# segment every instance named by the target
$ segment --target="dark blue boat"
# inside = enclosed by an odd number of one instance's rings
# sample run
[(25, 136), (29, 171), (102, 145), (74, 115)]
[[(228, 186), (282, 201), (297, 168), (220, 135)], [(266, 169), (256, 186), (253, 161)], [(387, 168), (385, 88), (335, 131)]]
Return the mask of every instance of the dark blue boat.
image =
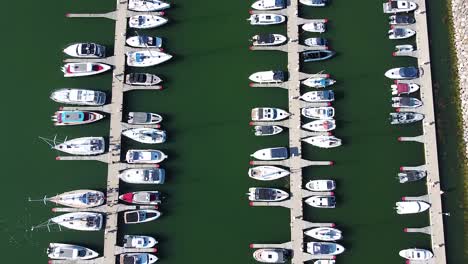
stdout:
[(302, 58), (303, 62), (308, 62), (325, 60), (330, 58), (335, 55), (335, 52), (334, 51), (326, 50), (310, 50), (302, 53)]

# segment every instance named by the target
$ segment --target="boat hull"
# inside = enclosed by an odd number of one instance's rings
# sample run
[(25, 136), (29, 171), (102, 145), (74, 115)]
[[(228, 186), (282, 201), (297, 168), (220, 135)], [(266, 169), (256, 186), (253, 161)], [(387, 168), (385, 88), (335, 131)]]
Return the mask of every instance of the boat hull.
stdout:
[(315, 239), (325, 241), (334, 241), (342, 239), (342, 232), (339, 230), (334, 228), (326, 227), (317, 227), (319, 228), (314, 228), (304, 232), (304, 234)]
[[(105, 196), (103, 192), (92, 190), (77, 190), (63, 193), (50, 198), (49, 201), (65, 206), (75, 208), (90, 208), (102, 205), (105, 201)], [(85, 201), (83, 201), (83, 196), (86, 196)]]
[(250, 168), (248, 172), (249, 177), (257, 180), (264, 181), (270, 181), (274, 180), (288, 176), (290, 172), (284, 169), (278, 167), (272, 166), (258, 166), (256, 167)]
[(170, 8), (170, 4), (162, 1), (158, 1), (154, 0), (153, 1), (135, 0), (129, 0), (128, 3), (128, 9), (133, 11), (140, 12), (151, 12), (164, 10)]
[[(79, 77), (95, 75), (103, 73), (113, 68), (109, 65), (101, 63), (66, 63), (62, 68), (62, 72), (64, 73), (64, 77)], [(86, 67), (86, 69), (77, 71), (78, 68), (83, 68)]]
[(130, 169), (124, 170), (120, 175), (119, 173), (119, 178), (123, 181), (127, 183), (134, 184), (163, 184), (165, 181), (165, 170), (160, 168), (154, 169)]
[[(151, 15), (137, 15), (129, 18), (129, 26), (130, 28), (143, 29), (149, 29), (158, 27), (163, 25), (167, 23), (168, 19), (159, 16)], [(141, 23), (140, 22), (140, 21), (145, 21)]]
[[(98, 253), (88, 248), (76, 245), (67, 244), (59, 243), (50, 243), (47, 251), (49, 259), (62, 260), (89, 260), (98, 257), (99, 255)], [(83, 252), (85, 253), (83, 256)], [(77, 252), (80, 251), (80, 253)]]
[[(96, 122), (104, 118), (104, 115), (100, 114), (96, 112), (84, 111), (57, 111), (52, 118), (52, 121), (54, 121), (54, 125), (57, 126), (67, 126), (82, 125)], [(62, 116), (67, 115), (67, 113), (73, 113), (71, 114), (77, 113), (81, 113), (84, 112), (90, 117), (86, 120), (74, 121), (68, 120), (64, 120)]]
[[(50, 219), (50, 221), (67, 228), (80, 231), (99, 231), (102, 227), (103, 218), (101, 214), (97, 213), (85, 212), (78, 212), (76, 213), (69, 213), (58, 216)], [(89, 219), (94, 219), (91, 223)]]
[(327, 119), (321, 120), (322, 119), (318, 120), (312, 121), (303, 125), (302, 124), (302, 128), (312, 131), (317, 132), (326, 132), (334, 130), (336, 127), (336, 121), (333, 119)]

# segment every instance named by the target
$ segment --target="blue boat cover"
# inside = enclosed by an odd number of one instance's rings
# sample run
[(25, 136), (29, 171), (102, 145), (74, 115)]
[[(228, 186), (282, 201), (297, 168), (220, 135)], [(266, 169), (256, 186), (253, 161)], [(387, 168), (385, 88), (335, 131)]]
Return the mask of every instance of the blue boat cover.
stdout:
[(279, 147), (281, 148), (272, 148), (271, 150), (271, 154), (272, 158), (284, 158), (284, 159), (288, 158), (288, 149), (284, 147)]
[(136, 56), (136, 61), (139, 62), (143, 62), (145, 58), (145, 57), (143, 53), (136, 53), (135, 58)]
[(418, 75), (418, 69), (415, 67), (404, 67), (399, 70), (399, 74), (403, 77), (408, 78), (416, 78)]

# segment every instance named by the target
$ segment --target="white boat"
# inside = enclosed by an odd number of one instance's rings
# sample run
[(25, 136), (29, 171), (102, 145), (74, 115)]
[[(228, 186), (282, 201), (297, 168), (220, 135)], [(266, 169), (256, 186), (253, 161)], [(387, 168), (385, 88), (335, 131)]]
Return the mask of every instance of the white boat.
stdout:
[(416, 21), (414, 17), (415, 16), (399, 14), (394, 14), (396, 15), (391, 15), (389, 18), (389, 24), (392, 25), (407, 25), (414, 24)]
[(388, 32), (388, 38), (391, 39), (404, 39), (409, 38), (415, 35), (416, 33), (416, 31), (412, 30), (413, 29), (396, 27), (391, 29)]
[(280, 34), (260, 34), (253, 36), (251, 40), (253, 46), (275, 46), (280, 45), (286, 42), (287, 41), (287, 37)]
[(335, 208), (336, 206), (336, 201), (334, 196), (312, 196), (304, 200), (306, 201), (304, 202), (313, 207), (320, 208)]
[(312, 47), (323, 47), (326, 49), (328, 49), (327, 45), (328, 43), (327, 39), (319, 37), (311, 37), (313, 38), (308, 38), (304, 40), (304, 44), (307, 46)]
[(99, 256), (98, 253), (88, 248), (76, 245), (59, 243), (50, 243), (47, 250), (47, 254), (50, 259), (61, 260), (87, 260), (95, 258)]
[(157, 219), (161, 216), (160, 212), (156, 210), (146, 209), (140, 209), (142, 210), (138, 210), (128, 211), (124, 212), (124, 223), (128, 224), (132, 224), (143, 223), (153, 221)]
[(335, 243), (327, 242), (309, 242), (308, 244), (307, 242), (307, 247), (306, 251), (311, 254), (314, 255), (321, 255), (332, 256), (340, 254), (344, 252), (345, 251), (344, 247), (339, 244)]
[(425, 249), (411, 248), (409, 249), (405, 249), (400, 251), (399, 254), (402, 257), (409, 260), (420, 261), (424, 261), (433, 258), (433, 253), (430, 251)]
[(170, 4), (159, 0), (129, 0), (128, 3), (128, 9), (133, 11), (142, 12), (151, 12), (158, 11), (166, 9), (170, 7)]
[(161, 115), (153, 113), (147, 112), (129, 112), (128, 115), (128, 121), (126, 121), (130, 124), (147, 125), (152, 124), (156, 124), (160, 123), (163, 119)]
[(270, 181), (278, 179), (284, 177), (288, 176), (290, 173), (289, 171), (275, 166), (255, 166), (257, 167), (249, 168), (248, 173), (249, 177), (257, 180), (264, 181)]
[(393, 68), (384, 73), (387, 78), (394, 79), (414, 79), (419, 77), (419, 72), (418, 68), (412, 66), (410, 67), (405, 67)]
[(398, 174), (398, 178), (400, 183), (404, 183), (418, 181), (422, 179), (427, 176), (427, 172), (424, 170), (401, 170)]
[(395, 48), (395, 52), (392, 54), (396, 55), (394, 54), (398, 53), (400, 54), (407, 53), (411, 52), (415, 50), (413, 46), (414, 45), (408, 44), (404, 44), (406, 45), (396, 45)]
[(73, 155), (96, 155), (101, 154), (105, 152), (105, 141), (103, 137), (83, 137), (67, 140), (62, 143), (53, 146), (54, 149)]
[(282, 132), (283, 130), (283, 128), (279, 126), (274, 125), (268, 126), (262, 126), (258, 125), (254, 127), (255, 135), (256, 136), (269, 136), (278, 134)]
[(126, 53), (127, 59), (126, 61), (128, 66), (137, 67), (148, 67), (157, 65), (167, 61), (171, 59), (172, 57), (173, 56), (166, 53), (158, 51), (143, 50), (141, 51), (136, 51), (128, 52)]
[(417, 108), (423, 105), (422, 101), (416, 98), (410, 97), (392, 97), (392, 107), (397, 108)]
[(280, 24), (286, 21), (286, 17), (282, 15), (270, 14), (253, 14), (246, 20), (250, 21), (251, 26), (252, 25), (269, 25)]
[(311, 91), (307, 92), (300, 96), (300, 99), (307, 102), (314, 102), (318, 103), (323, 102), (331, 102), (335, 100), (334, 96), (334, 92), (331, 90), (323, 90), (319, 91)]
[(256, 0), (251, 6), (253, 9), (258, 10), (275, 10), (282, 9), (286, 7), (286, 1), (288, 0)]
[(286, 79), (286, 75), (284, 71), (275, 71), (271, 70), (273, 71), (267, 71), (257, 72), (249, 76), (249, 79), (254, 82), (259, 83), (280, 83), (285, 81)]
[(125, 248), (153, 248), (158, 242), (156, 239), (150, 236), (140, 235), (124, 235), (123, 246)]
[(256, 108), (252, 109), (251, 114), (252, 121), (277, 121), (282, 120), (287, 118), (291, 115), (290, 114), (284, 110), (277, 108), (263, 107), (259, 107), (261, 108)]
[(69, 56), (73, 57), (82, 58), (102, 58), (106, 56), (106, 50), (104, 46), (94, 43), (75, 43), (66, 47), (63, 51), (63, 52)]
[(51, 218), (50, 221), (67, 228), (80, 231), (97, 231), (101, 229), (103, 222), (103, 218), (102, 214), (98, 213), (86, 212), (71, 212), (73, 213), (68, 213)]
[(98, 91), (82, 89), (75, 89), (65, 88), (56, 90), (51, 93), (50, 98), (51, 99), (56, 102), (66, 104), (80, 105), (93, 106), (100, 106), (106, 104), (106, 95), (103, 91)]
[(123, 194), (119, 196), (119, 199), (128, 203), (134, 204), (145, 205), (153, 205), (160, 204), (161, 202), (161, 194), (157, 191), (139, 191), (137, 192), (131, 192)]
[(342, 232), (339, 230), (334, 228), (326, 227), (317, 227), (319, 228), (314, 228), (304, 232), (304, 234), (315, 239), (325, 241), (334, 241), (342, 239)]
[(105, 197), (104, 193), (99, 191), (82, 189), (83, 190), (78, 190), (66, 192), (54, 196), (49, 198), (45, 197), (45, 198), (41, 200), (45, 203), (48, 201), (61, 205), (70, 207), (75, 208), (90, 208), (102, 205), (105, 201)]
[(414, 83), (399, 83), (395, 84), (392, 84), (391, 87), (392, 91), (392, 95), (396, 95), (407, 94), (413, 93), (419, 90), (420, 86), (418, 84)]
[(331, 136), (320, 135), (318, 136), (313, 136), (303, 139), (303, 141), (314, 146), (322, 148), (332, 148), (337, 147), (342, 145), (341, 139)]
[(383, 9), (384, 13), (392, 13), (409, 12), (414, 10), (417, 8), (417, 4), (413, 2), (404, 0), (390, 0), (390, 1), (383, 3)]
[(125, 253), (120, 255), (119, 259), (120, 264), (151, 264), (155, 263), (158, 259), (155, 255), (148, 253)]
[(156, 75), (148, 73), (130, 73), (126, 75), (125, 82), (126, 84), (138, 86), (150, 86), (155, 85), (161, 82), (163, 80)]
[(261, 149), (257, 151), (250, 155), (252, 157), (258, 160), (283, 160), (288, 158), (288, 149), (284, 147), (277, 147), (275, 148), (269, 148)]
[(169, 20), (160, 16), (152, 15), (136, 15), (129, 18), (129, 27), (131, 28), (144, 29), (149, 29), (158, 27), (167, 23), (168, 21)]
[(247, 193), (249, 201), (258, 201), (271, 202), (275, 202), (282, 201), (288, 198), (289, 198), (289, 194), (286, 192), (282, 190), (274, 188), (270, 188), (252, 187), (253, 188), (249, 188), (249, 192)]
[(320, 77), (311, 77), (301, 82), (304, 85), (313, 88), (324, 88), (328, 86), (330, 86), (336, 83), (336, 81), (327, 77), (326, 78)]
[(328, 0), (299, 0), (300, 3), (307, 6), (318, 7), (322, 7), (326, 6)]
[(104, 115), (96, 112), (88, 111), (73, 110), (71, 111), (56, 111), (51, 118), (55, 126), (62, 126), (79, 125), (92, 123), (100, 120), (104, 118)]
[(336, 260), (330, 259), (321, 259), (314, 261), (313, 264), (336, 264)]
[(156, 150), (146, 149), (142, 150), (132, 149), (133, 150), (128, 150), (126, 154), (126, 161), (131, 164), (138, 163), (140, 164), (145, 163), (150, 164), (159, 163), (165, 160), (168, 157), (162, 151)]
[(336, 188), (336, 184), (334, 180), (310, 180), (305, 186), (308, 190), (317, 192), (328, 191), (332, 191)]
[(399, 202), (396, 202), (396, 206), (397, 214), (411, 214), (423, 212), (430, 208), (430, 204), (426, 202), (422, 201), (403, 201)]
[(166, 132), (162, 130), (160, 130), (153, 128), (132, 128), (126, 130), (122, 132), (122, 135), (141, 143), (152, 144), (164, 143), (166, 140)]
[(301, 114), (305, 117), (313, 119), (325, 119), (329, 120), (334, 118), (335, 112), (333, 107), (307, 107), (301, 109)]
[(313, 22), (307, 23), (302, 25), (302, 29), (305, 31), (309, 32), (322, 33), (326, 31), (326, 21), (324, 22)]
[(78, 62), (76, 63), (66, 63), (61, 69), (64, 74), (64, 77), (78, 77), (94, 75), (102, 73), (111, 69), (112, 67), (109, 65), (101, 63), (85, 62)]
[(122, 181), (133, 184), (163, 184), (165, 181), (165, 170), (161, 168), (157, 168), (153, 169), (127, 169), (120, 173), (119, 177)]
[(260, 248), (262, 249), (257, 249), (253, 254), (254, 259), (259, 262), (266, 263), (285, 263), (288, 259), (290, 255), (289, 251), (285, 249), (277, 248)]
[(161, 48), (162, 46), (162, 38), (158, 37), (149, 36), (145, 35), (140, 35), (142, 36), (133, 36), (126, 39), (127, 46), (128, 45), (132, 47), (143, 48)]
[(320, 119), (318, 120), (312, 121), (302, 125), (302, 128), (312, 131), (317, 132), (326, 132), (334, 130), (336, 127), (336, 121), (333, 119)]
[(416, 122), (420, 121), (424, 119), (424, 115), (420, 113), (412, 112), (405, 112), (407, 111), (404, 112), (390, 113), (390, 122), (392, 125), (401, 124), (407, 124)]

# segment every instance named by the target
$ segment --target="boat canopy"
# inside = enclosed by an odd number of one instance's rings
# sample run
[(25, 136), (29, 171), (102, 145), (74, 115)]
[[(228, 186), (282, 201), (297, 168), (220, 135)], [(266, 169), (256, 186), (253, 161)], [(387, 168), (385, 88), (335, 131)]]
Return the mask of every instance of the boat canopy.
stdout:
[(411, 16), (407, 15), (403, 15), (399, 14), (401, 15), (395, 15), (395, 22), (401, 24), (399, 23), (403, 23), (410, 24), (415, 23), (415, 18)]
[(145, 83), (147, 80), (147, 75), (143, 73), (131, 73), (129, 76), (129, 81), (133, 83), (137, 82), (140, 83)]
[(271, 154), (272, 158), (287, 158), (288, 156), (288, 149), (284, 147), (282, 148), (275, 148), (271, 149)]
[(151, 114), (143, 112), (134, 112), (133, 115), (133, 122), (136, 123), (147, 123), (151, 121)]
[(273, 71), (273, 80), (282, 81), (286, 80), (285, 79), (285, 73), (282, 71)]
[(394, 35), (398, 37), (402, 37), (406, 35), (406, 29), (402, 28), (395, 28), (393, 31)]
[(257, 40), (257, 42), (263, 44), (267, 44), (274, 43), (275, 38), (273, 34), (259, 34)]
[(144, 55), (144, 53), (140, 53), (138, 51), (135, 55), (135, 58), (136, 62), (143, 62), (147, 56)]
[(336, 244), (332, 243), (315, 243), (313, 246), (313, 254), (315, 254), (326, 255), (335, 253), (337, 249)]
[(418, 73), (418, 69), (415, 67), (403, 67), (405, 68), (400, 68), (399, 73), (402, 77), (417, 77)]
[(80, 45), (81, 47), (80, 52), (78, 52), (78, 54), (85, 55), (95, 55), (96, 53), (96, 45), (93, 43), (84, 43)]
[(278, 195), (276, 194), (278, 194), (276, 189), (268, 188), (256, 188), (255, 191), (255, 199), (260, 200), (276, 200), (276, 199)]
[(398, 93), (406, 93), (410, 91), (409, 86), (409, 84), (405, 83), (398, 83), (397, 85), (397, 89)]
[(65, 111), (58, 115), (58, 116), (57, 120), (60, 122), (80, 122), (84, 121), (88, 119), (89, 114), (81, 111)]

